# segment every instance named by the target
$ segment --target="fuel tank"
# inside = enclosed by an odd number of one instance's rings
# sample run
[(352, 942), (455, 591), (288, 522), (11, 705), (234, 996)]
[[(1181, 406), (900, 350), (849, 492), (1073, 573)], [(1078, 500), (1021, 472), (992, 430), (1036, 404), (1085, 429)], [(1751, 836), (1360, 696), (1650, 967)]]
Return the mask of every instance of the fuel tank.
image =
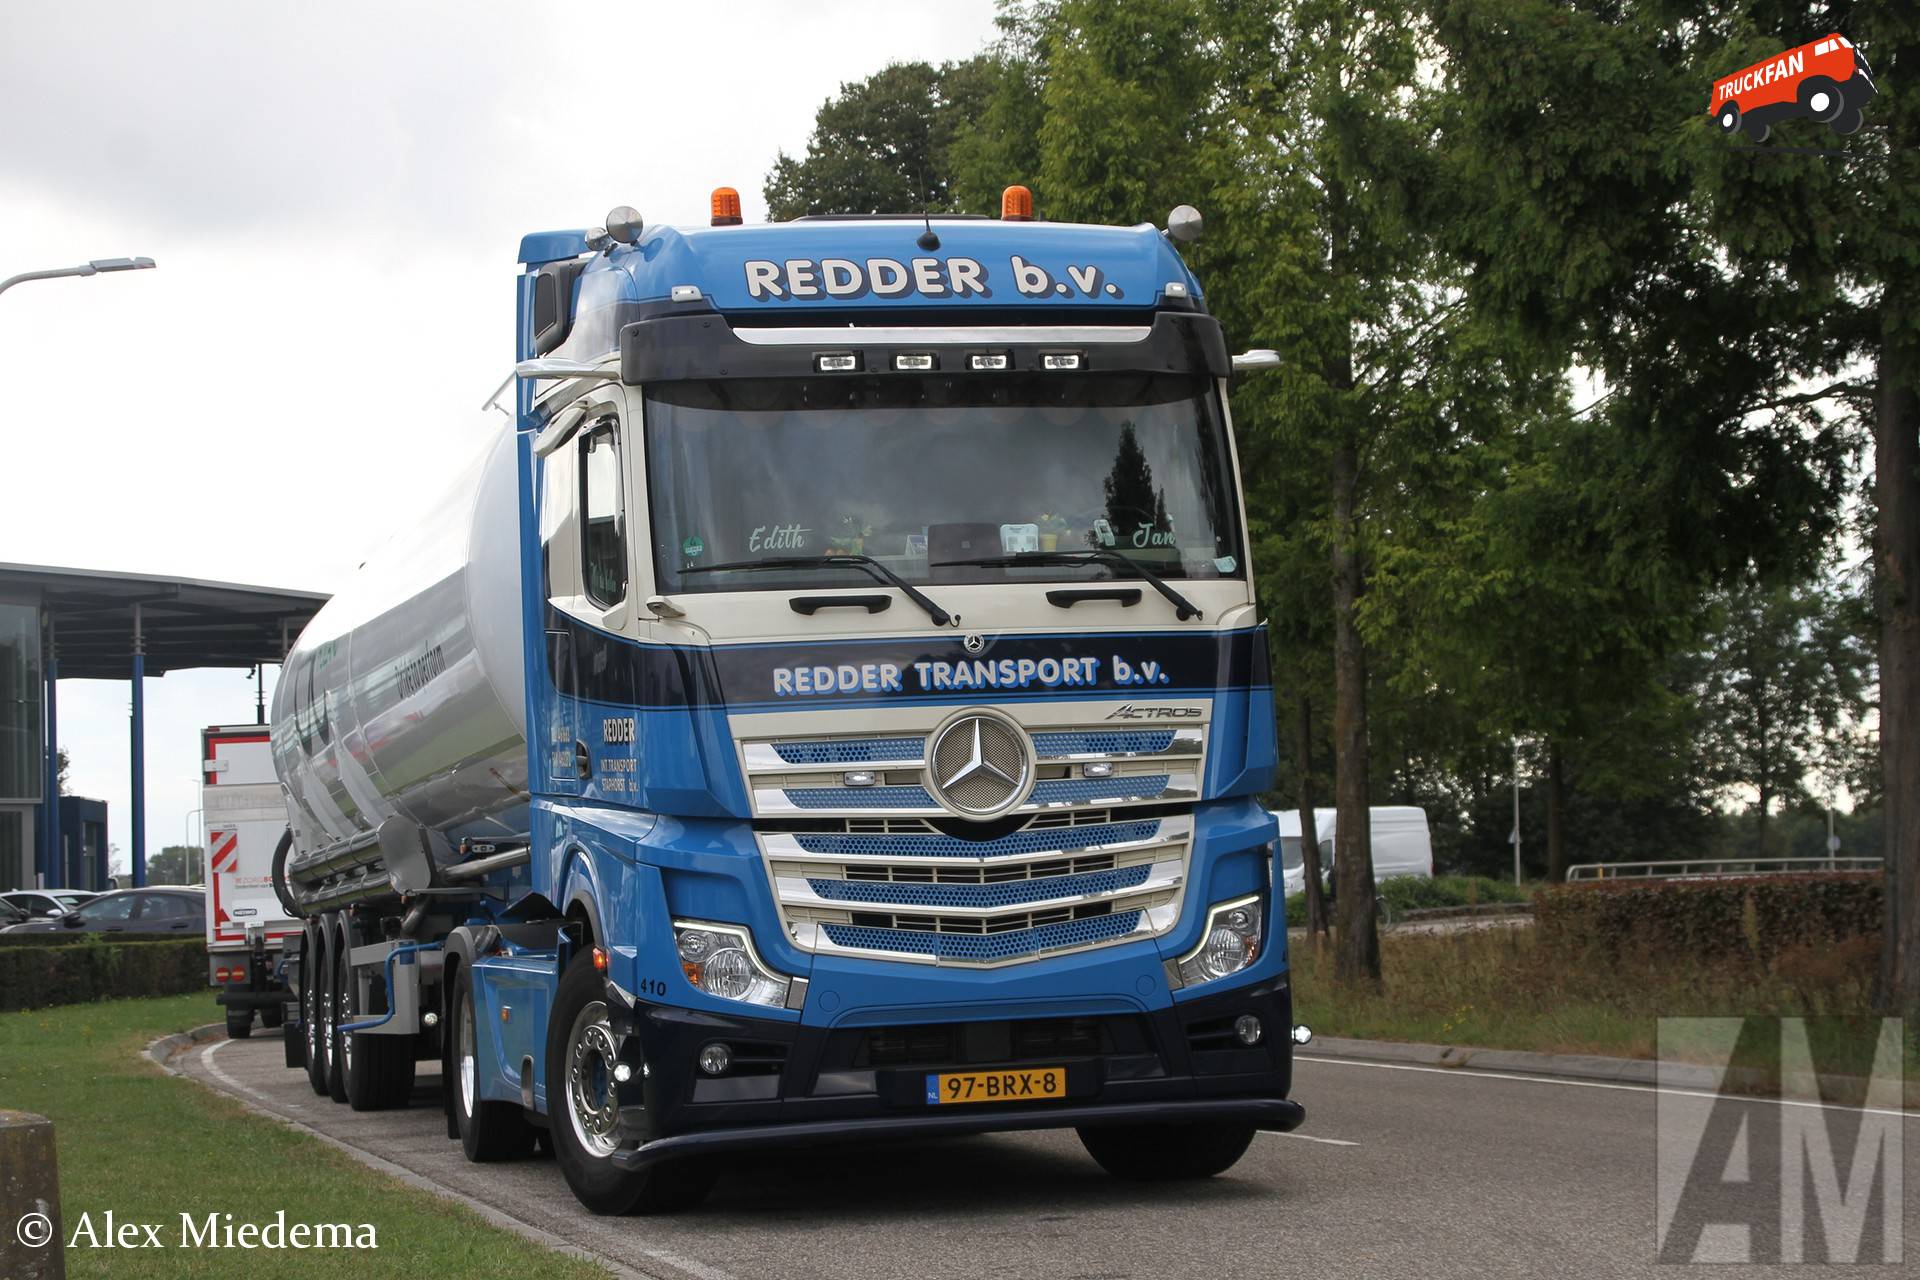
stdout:
[[(284, 664), (272, 707), (272, 745), (276, 770), (286, 790), (293, 838), (289, 867), (294, 874), (319, 850), (365, 844), (392, 817), (418, 826), (436, 863), (451, 862), (462, 837), (510, 837), (526, 832), (527, 792), (516, 463), (511, 429), (502, 424), (499, 434), (438, 501), (364, 563), (350, 584), (331, 599), (303, 631)], [(339, 512), (348, 521), (394, 517), (370, 492), (360, 509)], [(386, 490), (404, 496), (412, 486), (395, 476)]]

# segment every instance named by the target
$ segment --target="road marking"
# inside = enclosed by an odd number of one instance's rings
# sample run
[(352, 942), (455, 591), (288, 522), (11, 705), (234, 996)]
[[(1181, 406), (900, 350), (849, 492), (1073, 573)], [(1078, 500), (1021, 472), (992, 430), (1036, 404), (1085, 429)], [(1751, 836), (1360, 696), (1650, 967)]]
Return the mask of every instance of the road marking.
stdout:
[(1436, 1074), (1445, 1076), (1615, 1090), (1712, 1099), (1725, 1099), (1813, 1109), (1845, 1111), (1852, 1113), (1891, 1116), (1920, 1120), (1920, 1113), (1891, 1109), (1854, 1107), (1839, 1104), (1710, 1092), (1631, 1083), (1582, 1080), (1524, 1075), (1462, 1067), (1451, 1068), (1296, 1054), (1294, 1060)]
[(1330, 1145), (1346, 1147), (1355, 1147), (1359, 1145), (1357, 1142), (1295, 1132), (1260, 1131), (1267, 1136), (1282, 1137)]

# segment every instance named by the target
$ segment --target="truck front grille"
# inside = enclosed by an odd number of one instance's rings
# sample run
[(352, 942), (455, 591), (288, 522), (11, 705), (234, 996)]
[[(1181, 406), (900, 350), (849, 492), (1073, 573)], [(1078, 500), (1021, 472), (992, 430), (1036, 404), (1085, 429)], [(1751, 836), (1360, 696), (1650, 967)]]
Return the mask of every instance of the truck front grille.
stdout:
[(1177, 918), (1191, 847), (1193, 821), (1187, 814), (1117, 821), (1109, 811), (1090, 811), (1093, 821), (1075, 822), (1063, 814), (1036, 815), (1017, 831), (979, 842), (925, 828), (884, 833), (838, 831), (762, 832), (758, 835), (783, 923), (799, 947), (817, 952), (877, 956), (941, 964), (998, 965), (1164, 933)]
[[(808, 815), (950, 816), (927, 788), (926, 736), (922, 733), (871, 734), (757, 739), (742, 742), (739, 748), (755, 815), (762, 818)], [(1035, 760), (1035, 783), (1019, 811), (1033, 813), (1095, 805), (1112, 806), (1185, 803), (1197, 800), (1206, 742), (1204, 725), (1171, 728), (1042, 727), (1030, 731)]]

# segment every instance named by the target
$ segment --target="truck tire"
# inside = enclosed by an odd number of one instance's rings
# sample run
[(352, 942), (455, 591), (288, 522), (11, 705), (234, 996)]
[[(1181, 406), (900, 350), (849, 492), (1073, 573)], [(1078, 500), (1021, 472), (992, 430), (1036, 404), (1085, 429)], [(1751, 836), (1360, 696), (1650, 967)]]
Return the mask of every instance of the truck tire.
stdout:
[(452, 991), (450, 1046), (447, 1059), (450, 1069), (445, 1085), (449, 1092), (454, 1128), (469, 1161), (490, 1162), (522, 1157), (532, 1148), (533, 1133), (518, 1105), (482, 1099), (479, 1095), (477, 1048), (478, 1039), (471, 972), (462, 964)]
[(1080, 1128), (1077, 1133), (1090, 1155), (1109, 1173), (1118, 1178), (1135, 1181), (1165, 1181), (1213, 1177), (1234, 1165), (1251, 1145), (1255, 1132), (1254, 1125), (1229, 1122), (1209, 1122), (1185, 1125), (1123, 1125)]
[(260, 1007), (259, 1013), (261, 1025), (268, 1029), (278, 1029), (283, 1025), (285, 1016), (285, 1005), (281, 1001), (276, 1003)]
[[(345, 1050), (345, 1089), (349, 1106), (356, 1111), (373, 1111), (403, 1107), (410, 1101), (413, 1087), (415, 1035), (368, 1032), (343, 1034), (342, 1040)], [(385, 1008), (361, 1008), (360, 983), (349, 981), (345, 987), (346, 1022), (350, 1023), (377, 1018)], [(352, 939), (344, 950), (350, 955)]]
[(349, 944), (346, 913), (330, 913), (322, 919), (321, 929), (326, 945), (326, 970), (329, 977), (324, 992), (323, 1033), (326, 1055), (327, 1094), (337, 1103), (346, 1103), (345, 1078), (350, 1047), (340, 1030), (346, 1020), (347, 992), (351, 977), (347, 954)]
[(661, 1213), (690, 1209), (702, 1201), (712, 1188), (716, 1170), (709, 1162), (693, 1160), (660, 1163), (640, 1170), (620, 1169), (609, 1160), (614, 1148), (612, 1081), (613, 1045), (608, 1027), (604, 979), (593, 966), (589, 949), (578, 951), (558, 986), (549, 1024), (547, 1066), (549, 1126), (547, 1139), (569, 1187), (584, 1206), (598, 1214)]
[(304, 930), (300, 975), (301, 991), (301, 1011), (305, 1064), (310, 1084), (317, 1095), (327, 1096), (324, 1008), (327, 965), (327, 959), (322, 937), (323, 932), (315, 921), (308, 921)]
[(253, 1026), (253, 1011), (249, 1007), (240, 1009), (228, 1009), (225, 1016), (226, 1032), (229, 1039), (245, 1039), (251, 1037)]

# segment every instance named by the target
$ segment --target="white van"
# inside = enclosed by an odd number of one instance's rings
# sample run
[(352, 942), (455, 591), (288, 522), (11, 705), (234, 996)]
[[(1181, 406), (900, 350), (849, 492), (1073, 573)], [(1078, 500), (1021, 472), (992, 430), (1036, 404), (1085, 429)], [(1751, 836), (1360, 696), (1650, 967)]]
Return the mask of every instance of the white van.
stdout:
[[(1397, 875), (1431, 879), (1434, 873), (1431, 838), (1425, 810), (1410, 806), (1379, 806), (1370, 808), (1372, 858), (1376, 883)], [(1305, 891), (1299, 810), (1274, 811), (1279, 828), (1286, 891), (1287, 895)], [(1330, 874), (1333, 863), (1336, 810), (1316, 808), (1314, 816), (1322, 870)]]

